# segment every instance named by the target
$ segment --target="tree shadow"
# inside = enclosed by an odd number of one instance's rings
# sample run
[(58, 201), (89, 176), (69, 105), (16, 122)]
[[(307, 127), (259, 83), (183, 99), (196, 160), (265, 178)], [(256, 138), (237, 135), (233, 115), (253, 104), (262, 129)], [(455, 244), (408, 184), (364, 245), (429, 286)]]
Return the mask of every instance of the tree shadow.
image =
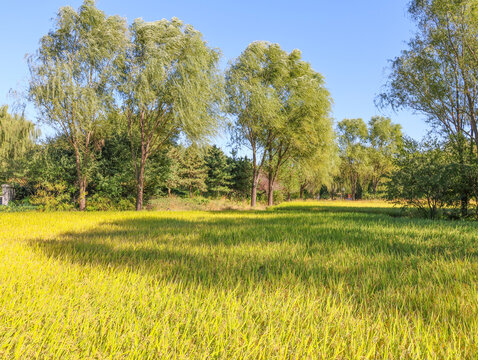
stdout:
[(360, 286), (365, 275), (375, 279), (379, 273), (388, 281), (400, 283), (400, 266), (414, 272), (420, 264), (436, 261), (476, 261), (478, 255), (476, 227), (463, 226), (463, 230), (471, 231), (466, 238), (461, 237), (454, 239), (433, 226), (437, 223), (415, 223), (411, 220), (398, 219), (380, 216), (366, 216), (362, 213), (341, 212), (320, 216), (314, 210), (288, 211), (256, 213), (248, 212), (235, 217), (233, 212), (215, 212), (207, 217), (194, 219), (163, 218), (154, 216), (134, 217), (106, 222), (91, 230), (77, 233), (73, 232), (64, 233), (53, 240), (39, 239), (30, 242), (31, 246), (48, 256), (77, 263), (130, 269), (173, 281), (179, 278), (185, 283), (200, 282), (212, 286), (235, 286), (239, 283), (269, 282), (276, 283), (287, 277), (303, 283), (325, 286), (332, 281), (345, 283), (351, 287)]
[(280, 212), (284, 211), (303, 212), (321, 212), (344, 213), (360, 213), (382, 215), (386, 215), (392, 217), (403, 217), (404, 213), (401, 208), (393, 207), (384, 207), (362, 206), (358, 207), (351, 204), (350, 206), (340, 205), (325, 205), (322, 203), (315, 206), (313, 205), (283, 205), (279, 207), (274, 208), (274, 211)]

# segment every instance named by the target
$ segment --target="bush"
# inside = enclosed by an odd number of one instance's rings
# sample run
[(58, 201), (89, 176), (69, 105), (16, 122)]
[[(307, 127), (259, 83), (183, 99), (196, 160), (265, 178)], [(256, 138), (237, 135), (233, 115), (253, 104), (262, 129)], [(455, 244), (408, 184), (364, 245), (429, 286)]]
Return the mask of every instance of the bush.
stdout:
[(30, 197), (30, 203), (34, 205), (38, 206), (38, 208), (45, 211), (64, 210), (70, 210), (74, 208), (72, 200), (72, 189), (69, 189), (67, 184), (63, 182), (56, 183), (54, 184), (46, 182), (35, 185), (35, 194)]
[(441, 211), (445, 206), (453, 201), (453, 180), (455, 171), (453, 166), (447, 162), (447, 157), (445, 152), (436, 144), (426, 144), (418, 145), (416, 142), (408, 141), (401, 155), (396, 161), (397, 169), (391, 174), (391, 178), (387, 185), (387, 198), (389, 200), (404, 204), (405, 207), (411, 207), (415, 208), (423, 215), (432, 219), (437, 218)]
[(134, 210), (135, 206), (134, 199), (124, 198), (118, 201), (115, 201), (105, 196), (99, 194), (95, 194), (88, 198), (87, 206), (87, 210), (92, 211), (97, 211), (120, 210)]

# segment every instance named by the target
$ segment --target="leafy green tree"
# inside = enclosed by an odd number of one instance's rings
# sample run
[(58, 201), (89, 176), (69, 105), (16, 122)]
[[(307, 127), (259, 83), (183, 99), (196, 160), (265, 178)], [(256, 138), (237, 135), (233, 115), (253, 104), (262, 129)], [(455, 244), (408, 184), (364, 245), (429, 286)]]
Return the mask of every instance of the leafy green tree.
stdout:
[(169, 161), (169, 170), (166, 177), (166, 185), (168, 192), (168, 197), (171, 197), (172, 189), (179, 189), (181, 182), (180, 174), (180, 170), (182, 162), (182, 158), (183, 152), (181, 148), (177, 146), (171, 146), (168, 151), (166, 155)]
[(218, 69), (219, 51), (208, 47), (201, 34), (190, 25), (184, 25), (182, 21), (174, 18), (170, 21), (166, 20), (147, 22), (136, 20), (131, 27), (132, 43), (126, 52), (122, 75), (118, 86), (124, 98), (124, 111), (128, 124), (132, 155), (137, 186), (136, 209), (140, 211), (143, 207), (144, 173), (147, 160), (153, 154), (166, 147), (173, 137), (181, 133), (194, 140), (212, 134), (217, 124), (216, 112), (222, 96), (222, 81)]
[[(478, 105), (478, 0), (412, 0), (408, 10), (417, 23), (417, 33), (400, 56), (393, 61), (388, 81), (380, 98), (382, 105), (390, 105), (394, 108), (408, 108), (426, 115), (429, 121), (448, 138), (456, 149), (460, 165), (456, 171), (464, 170), (470, 156), (477, 158), (478, 134), (476, 109)], [(462, 187), (461, 201), (462, 215), (466, 215), (469, 199), (470, 187)], [(460, 175), (465, 179), (468, 173), (464, 172)], [(475, 144), (470, 147), (468, 143)], [(467, 152), (468, 147), (471, 151)]]
[(322, 143), (328, 128), (332, 128), (330, 117), (330, 98), (321, 75), (313, 71), (309, 63), (302, 61), (300, 51), (296, 50), (288, 53), (281, 49), (279, 45), (266, 42), (253, 42), (235, 61), (226, 72), (226, 90), (229, 101), (229, 112), (235, 116), (236, 120), (233, 125), (233, 135), (237, 144), (247, 144), (252, 152), (253, 177), (251, 199), (251, 205), (255, 207), (259, 177), (262, 170), (266, 170), (268, 178), (268, 204), (273, 205), (273, 187), (281, 166), (293, 157), (306, 156)]
[(232, 127), (233, 140), (239, 145), (247, 145), (252, 153), (251, 207), (256, 205), (259, 176), (266, 162), (267, 150), (274, 140), (274, 126), (279, 116), (280, 102), (272, 84), (278, 73), (271, 67), (275, 64), (272, 60), (279, 54), (282, 58), (283, 53), (277, 45), (271, 46), (265, 42), (253, 42), (245, 50), (231, 65), (226, 74), (226, 91), (228, 98), (228, 112), (236, 117)]
[(181, 158), (182, 158), (181, 166), (179, 170), (180, 185), (188, 190), (190, 197), (193, 197), (193, 193), (196, 191), (202, 192), (207, 191), (206, 181), (208, 172), (204, 158), (198, 146), (193, 144), (186, 148)]
[(297, 167), (297, 163), (292, 161), (288, 161), (283, 165), (279, 174), (279, 181), (283, 188), (283, 190), (287, 198), (287, 201), (291, 201), (293, 194), (299, 192), (301, 181)]
[(379, 185), (385, 176), (389, 174), (393, 169), (393, 162), (394, 158), (398, 153), (403, 142), (403, 136), (401, 130), (401, 125), (392, 123), (390, 118), (375, 116), (369, 121), (369, 130), (368, 139), (371, 145), (368, 152), (368, 158), (371, 172), (370, 176), (373, 194), (376, 194)]
[(453, 196), (453, 177), (454, 169), (448, 162), (448, 154), (436, 144), (417, 144), (416, 142), (408, 140), (400, 156), (396, 159), (397, 167), (391, 175), (391, 181), (387, 183), (387, 199), (416, 208), (425, 215), (432, 219), (438, 215), (438, 211), (449, 203)]
[(230, 167), (227, 160), (227, 157), (221, 149), (214, 145), (207, 149), (205, 158), (205, 162), (208, 172), (206, 182), (207, 187), (209, 192), (219, 197), (221, 193), (226, 194), (230, 192), (231, 178)]
[(233, 152), (232, 157), (228, 159), (229, 166), (231, 170), (231, 188), (234, 193), (244, 200), (251, 194), (252, 172), (252, 163), (250, 159), (246, 156), (238, 158), (235, 152)]
[(355, 119), (345, 119), (338, 123), (339, 144), (340, 148), (341, 164), (340, 166), (342, 175), (348, 184), (352, 194), (352, 199), (355, 200), (357, 191), (357, 184), (366, 173), (367, 169), (367, 154), (366, 143), (368, 135), (368, 130), (365, 123), (362, 119), (359, 118)]
[(27, 120), (22, 115), (14, 114), (10, 114), (6, 105), (0, 108), (0, 182), (4, 182), (9, 180), (13, 176), (20, 170), (25, 160), (26, 155), (34, 149), (36, 141), (39, 135), (39, 131), (35, 128), (34, 124)]
[[(75, 187), (75, 182), (77, 178), (75, 155), (70, 143), (65, 136), (60, 135), (55, 137), (46, 139), (35, 148), (25, 163), (24, 180), (16, 190), (16, 196), (17, 200), (27, 200), (34, 195), (36, 203), (49, 210), (54, 209), (56, 205), (60, 205), (56, 210), (71, 208), (74, 198), (76, 192)], [(61, 196), (61, 201), (57, 202), (51, 200), (51, 197)]]
[(335, 134), (331, 134), (323, 140), (329, 141), (329, 143), (320, 147), (317, 147), (315, 152), (308, 156), (300, 158), (297, 162), (297, 171), (300, 179), (299, 184), (299, 193), (300, 199), (304, 199), (304, 193), (306, 190), (311, 193), (317, 193), (323, 185), (330, 185), (339, 165), (338, 150), (335, 140)]
[(106, 120), (108, 110), (114, 102), (113, 82), (117, 63), (127, 43), (127, 29), (125, 20), (117, 16), (106, 16), (103, 12), (96, 8), (93, 0), (86, 0), (77, 12), (72, 7), (64, 7), (59, 10), (54, 29), (41, 39), (39, 50), (28, 59), (31, 77), (29, 93), (31, 98), (37, 106), (41, 119), (54, 127), (67, 139), (75, 154), (80, 211), (86, 209), (86, 190), (90, 174), (90, 166), (94, 152), (101, 146), (101, 129)]

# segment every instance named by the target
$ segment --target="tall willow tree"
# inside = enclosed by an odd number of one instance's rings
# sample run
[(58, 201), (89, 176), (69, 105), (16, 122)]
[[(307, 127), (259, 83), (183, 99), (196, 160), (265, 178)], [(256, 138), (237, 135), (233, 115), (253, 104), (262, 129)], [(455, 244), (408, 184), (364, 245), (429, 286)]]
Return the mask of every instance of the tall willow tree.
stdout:
[(28, 152), (28, 151), (32, 149), (39, 134), (33, 123), (27, 120), (23, 116), (15, 114), (10, 114), (7, 106), (2, 106), (0, 109), (0, 182), (6, 181), (10, 177), (12, 176), (17, 168), (18, 162), (22, 160)]
[(39, 50), (28, 59), (31, 76), (30, 85), (30, 95), (37, 106), (42, 120), (54, 127), (67, 138), (75, 153), (80, 211), (86, 208), (86, 189), (89, 177), (88, 172), (93, 155), (101, 141), (101, 129), (107, 116), (108, 109), (114, 102), (113, 92), (114, 86), (115, 70), (127, 44), (127, 26), (125, 20), (117, 16), (106, 16), (103, 12), (96, 8), (94, 0), (86, 0), (77, 12), (72, 7), (64, 7), (59, 10), (54, 29), (41, 39)]
[(140, 211), (143, 207), (144, 173), (148, 158), (163, 147), (175, 136), (181, 133), (193, 140), (198, 140), (213, 133), (216, 125), (218, 105), (222, 97), (222, 80), (218, 69), (219, 51), (208, 47), (201, 34), (190, 25), (186, 25), (174, 17), (171, 21), (163, 20), (153, 22), (135, 21), (131, 27), (132, 43), (128, 50), (119, 87), (124, 99), (124, 112), (127, 120), (137, 186), (136, 209)]
[(361, 118), (357, 118), (355, 119), (343, 119), (338, 125), (338, 137), (340, 149), (341, 163), (340, 169), (343, 177), (350, 187), (352, 195), (352, 199), (356, 200), (357, 186), (359, 183), (368, 172), (368, 163), (366, 143), (368, 139), (368, 131), (367, 126)]
[(387, 84), (383, 93), (380, 97), (382, 104), (390, 105), (395, 108), (408, 108), (426, 115), (428, 120), (449, 138), (457, 154), (460, 176), (463, 180), (461, 195), (462, 214), (466, 216), (469, 199), (469, 187), (466, 183), (470, 173), (469, 163), (476, 163), (478, 156), (478, 119), (477, 115), (478, 105), (478, 0), (412, 0), (408, 10), (418, 25), (415, 37), (409, 42), (408, 47), (400, 56), (394, 59)]
[(373, 116), (369, 122), (369, 132), (368, 139), (370, 143), (368, 157), (370, 168), (370, 178), (374, 194), (377, 194), (377, 188), (385, 176), (390, 174), (394, 167), (393, 162), (394, 158), (398, 155), (403, 143), (403, 137), (401, 129), (401, 125), (392, 123), (391, 119), (379, 116)]
[(260, 171), (266, 170), (268, 178), (268, 204), (273, 205), (273, 186), (281, 168), (289, 159), (312, 156), (315, 150), (331, 143), (327, 140), (332, 134), (332, 122), (329, 115), (331, 102), (329, 94), (324, 85), (324, 81), (321, 75), (313, 71), (309, 64), (301, 60), (301, 53), (297, 50), (288, 53), (281, 49), (279, 45), (266, 42), (253, 42), (235, 61), (226, 72), (226, 87), (229, 103), (229, 112), (237, 117), (233, 127), (234, 138), (238, 144), (247, 144), (252, 152), (253, 168), (251, 206), (255, 206)]

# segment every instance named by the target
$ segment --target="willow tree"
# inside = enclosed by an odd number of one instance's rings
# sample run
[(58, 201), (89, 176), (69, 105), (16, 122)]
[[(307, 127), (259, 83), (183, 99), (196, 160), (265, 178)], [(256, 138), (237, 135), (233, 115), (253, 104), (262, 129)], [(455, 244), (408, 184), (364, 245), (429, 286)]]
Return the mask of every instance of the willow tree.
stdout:
[(317, 146), (314, 152), (308, 156), (300, 157), (297, 161), (297, 167), (296, 167), (299, 179), (299, 195), (301, 200), (304, 199), (304, 192), (306, 191), (313, 193), (317, 193), (323, 185), (329, 186), (333, 183), (333, 178), (337, 171), (339, 164), (338, 149), (335, 140), (335, 135), (331, 130), (329, 133), (325, 132), (327, 139), (321, 146)]
[(229, 112), (236, 117), (233, 126), (234, 141), (239, 144), (245, 144), (251, 149), (253, 168), (251, 202), (251, 207), (256, 205), (257, 187), (260, 173), (265, 169), (268, 177), (268, 204), (273, 205), (273, 194), (272, 190), (280, 169), (291, 157), (309, 156), (317, 145), (325, 143), (323, 134), (333, 127), (329, 116), (330, 104), (329, 92), (325, 89), (323, 78), (311, 69), (310, 64), (301, 60), (301, 53), (297, 50), (288, 53), (281, 49), (279, 45), (266, 42), (254, 42), (232, 63), (226, 74), (226, 90), (229, 102)]
[(106, 119), (108, 110), (114, 101), (114, 86), (115, 70), (127, 44), (127, 26), (125, 20), (117, 16), (106, 16), (103, 12), (96, 8), (93, 0), (85, 0), (84, 4), (77, 11), (70, 7), (62, 7), (58, 13), (54, 29), (40, 39), (40, 47), (36, 53), (28, 58), (31, 77), (30, 84), (30, 95), (37, 106), (41, 119), (55, 128), (67, 138), (75, 153), (80, 211), (86, 208), (86, 190), (89, 177), (88, 172), (94, 153), (101, 141), (101, 129)]
[(367, 124), (360, 118), (355, 119), (343, 119), (338, 125), (338, 135), (340, 149), (341, 163), (341, 173), (345, 181), (350, 187), (352, 195), (352, 199), (356, 200), (357, 186), (367, 172), (368, 161), (366, 144), (368, 136)]
[(171, 21), (163, 20), (152, 22), (136, 20), (131, 27), (132, 42), (126, 54), (123, 70), (123, 75), (120, 79), (119, 87), (124, 99), (124, 112), (127, 120), (137, 188), (136, 209), (140, 211), (143, 207), (144, 173), (148, 158), (163, 147), (174, 137), (181, 134), (195, 141), (212, 134), (217, 124), (217, 111), (222, 95), (222, 82), (218, 66), (220, 55), (219, 51), (208, 47), (201, 34), (190, 25), (186, 25), (174, 17)]
[(393, 60), (388, 82), (383, 93), (380, 97), (382, 104), (390, 105), (395, 108), (408, 108), (426, 115), (428, 120), (450, 139), (458, 158), (461, 176), (464, 184), (461, 191), (462, 214), (466, 216), (469, 199), (469, 187), (466, 183), (470, 173), (468, 162), (476, 162), (478, 154), (475, 149), (478, 145), (478, 120), (477, 116), (478, 102), (478, 0), (412, 0), (408, 10), (418, 25), (415, 37), (410, 41), (406, 50), (402, 51), (401, 55)]
[(9, 113), (7, 105), (0, 107), (0, 181), (5, 181), (14, 174), (18, 167), (18, 162), (22, 160), (30, 150), (32, 150), (38, 137), (39, 131), (35, 127), (33, 123), (25, 119), (24, 115), (13, 114)]
[(288, 161), (297, 162), (299, 171), (304, 175), (300, 182), (300, 194), (303, 199), (303, 192), (307, 187), (310, 191), (314, 191), (316, 186), (327, 178), (330, 172), (336, 148), (334, 143), (335, 137), (332, 120), (330, 116), (331, 100), (329, 93), (326, 88), (323, 77), (312, 69), (309, 63), (300, 60), (300, 53), (296, 52), (289, 57), (289, 70), (284, 79), (280, 93), (280, 98), (282, 103), (281, 120), (277, 139), (269, 149), (268, 175), (270, 187), (268, 194), (268, 204), (273, 205), (272, 187), (277, 178), (281, 166)]
[(393, 162), (398, 154), (403, 143), (403, 137), (401, 129), (401, 125), (392, 123), (391, 119), (379, 116), (373, 116), (369, 122), (369, 133), (368, 138), (370, 145), (368, 153), (368, 157), (370, 168), (370, 178), (374, 194), (376, 194), (378, 186), (385, 176), (390, 174), (394, 167)]

